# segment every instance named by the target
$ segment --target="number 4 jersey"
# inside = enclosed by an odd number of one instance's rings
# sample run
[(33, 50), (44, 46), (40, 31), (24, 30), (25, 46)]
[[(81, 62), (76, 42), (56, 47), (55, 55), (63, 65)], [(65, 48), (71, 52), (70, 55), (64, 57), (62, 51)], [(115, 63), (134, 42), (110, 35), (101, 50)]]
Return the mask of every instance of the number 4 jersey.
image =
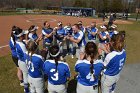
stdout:
[(90, 65), (91, 67), (90, 61), (84, 60), (78, 60), (75, 66), (75, 71), (78, 72), (78, 77), (77, 78), (79, 83), (86, 86), (91, 86), (98, 85), (98, 81), (100, 74), (104, 67), (103, 64), (102, 60), (98, 60), (94, 61), (93, 66), (93, 74), (90, 73)]
[(67, 78), (70, 78), (70, 70), (68, 64), (64, 62), (60, 61), (58, 61), (58, 63), (57, 68), (54, 60), (46, 60), (43, 67), (44, 71), (44, 73), (48, 76), (48, 80), (51, 84), (56, 85), (65, 84), (67, 80)]

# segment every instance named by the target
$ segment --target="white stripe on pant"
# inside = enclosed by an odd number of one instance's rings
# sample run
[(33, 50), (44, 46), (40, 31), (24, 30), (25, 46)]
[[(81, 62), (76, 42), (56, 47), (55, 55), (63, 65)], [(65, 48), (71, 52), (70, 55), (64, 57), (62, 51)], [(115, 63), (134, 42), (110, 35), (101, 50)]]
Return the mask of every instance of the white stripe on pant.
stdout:
[(98, 93), (98, 87), (95, 89), (93, 89), (93, 86), (85, 86), (81, 84), (78, 82), (77, 83), (77, 93)]
[(48, 92), (51, 93), (67, 93), (67, 89), (66, 84), (56, 85), (54, 85), (50, 83), (49, 82), (48, 80)]
[(44, 85), (44, 79), (42, 78), (33, 78), (29, 75), (28, 74), (28, 79), (30, 86), (30, 92), (33, 93), (44, 93), (44, 87), (45, 83)]
[[(120, 74), (114, 76), (110, 76), (103, 74), (102, 78), (101, 79), (101, 83), (102, 93), (112, 93), (112, 89), (111, 91), (112, 88), (112, 84), (113, 85), (119, 80), (120, 76)], [(113, 91), (114, 91), (114, 90), (113, 89)]]
[(27, 84), (28, 82), (28, 71), (26, 63), (20, 60), (18, 60), (18, 64), (20, 69), (21, 69), (23, 74), (23, 78), (24, 84)]

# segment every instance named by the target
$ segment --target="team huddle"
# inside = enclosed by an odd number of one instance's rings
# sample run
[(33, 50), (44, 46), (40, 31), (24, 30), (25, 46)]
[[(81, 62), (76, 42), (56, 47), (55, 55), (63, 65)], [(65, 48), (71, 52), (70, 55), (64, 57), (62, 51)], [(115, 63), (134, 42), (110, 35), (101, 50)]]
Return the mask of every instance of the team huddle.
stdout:
[[(117, 31), (117, 27), (114, 23), (110, 26), (104, 25), (100, 26), (101, 31), (100, 32), (96, 26), (96, 22), (92, 22), (90, 26), (84, 27), (81, 21), (73, 25), (69, 23), (65, 26), (63, 26), (63, 23), (59, 21), (57, 24), (57, 27), (52, 28), (49, 22), (45, 21), (43, 24), (42, 33), (38, 36), (36, 31), (39, 30), (37, 26), (33, 25), (26, 31), (16, 26), (12, 26), (11, 36), (9, 44), (12, 54), (12, 58), (17, 67), (17, 75), (21, 86), (24, 86), (24, 93), (44, 93), (45, 89), (45, 79), (47, 76), (47, 83), (48, 81), (47, 88), (49, 93), (67, 93), (67, 84), (71, 77), (71, 72), (68, 64), (64, 57), (70, 55), (72, 60), (75, 56), (78, 60), (74, 63), (75, 65), (75, 76), (74, 76), (77, 81), (77, 85), (76, 90), (77, 93), (99, 93), (99, 89), (103, 93), (114, 93), (115, 88), (116, 84), (120, 77), (120, 73), (124, 65), (126, 59), (125, 44), (125, 33)], [(64, 53), (64, 47), (66, 46), (67, 51), (66, 55)], [(40, 49), (39, 45), (43, 45), (43, 49)]]

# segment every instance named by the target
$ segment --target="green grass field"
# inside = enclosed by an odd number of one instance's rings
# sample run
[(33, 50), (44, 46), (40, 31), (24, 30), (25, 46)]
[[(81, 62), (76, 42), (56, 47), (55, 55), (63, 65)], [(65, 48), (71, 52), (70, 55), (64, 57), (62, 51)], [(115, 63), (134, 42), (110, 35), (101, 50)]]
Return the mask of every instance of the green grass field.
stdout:
[[(16, 75), (16, 67), (11, 58), (11, 57), (10, 53), (9, 55), (2, 57), (0, 57), (0, 93), (23, 93), (23, 87), (21, 87), (19, 86), (19, 82)], [(125, 63), (130, 64), (131, 64), (140, 62), (139, 51), (140, 53), (140, 40), (139, 42), (140, 34), (140, 22), (134, 22), (134, 24), (124, 25), (120, 25), (118, 26), (118, 30), (125, 30), (126, 32), (126, 42), (127, 58), (127, 62)], [(72, 75), (72, 76), (71, 80), (72, 79), (74, 75), (74, 67), (76, 60), (77, 59), (72, 59), (68, 56), (67, 58), (66, 56), (66, 59), (68, 63), (70, 66), (71, 71)]]

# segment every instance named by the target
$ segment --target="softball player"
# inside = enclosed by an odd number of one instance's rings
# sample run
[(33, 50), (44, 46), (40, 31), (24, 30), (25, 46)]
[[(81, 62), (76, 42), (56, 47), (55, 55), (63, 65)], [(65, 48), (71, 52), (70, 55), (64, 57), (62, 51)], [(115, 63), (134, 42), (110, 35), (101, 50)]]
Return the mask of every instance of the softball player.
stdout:
[(70, 36), (66, 38), (73, 42), (77, 44), (78, 46), (78, 48), (76, 50), (76, 57), (79, 59), (83, 59), (84, 48), (85, 48), (86, 43), (84, 34), (80, 29), (78, 24), (74, 24), (72, 28), (74, 32), (74, 36)]
[(42, 29), (43, 40), (43, 44), (44, 48), (48, 49), (51, 44), (53, 41), (53, 30), (50, 26), (50, 25), (46, 20), (44, 23), (44, 27)]
[(16, 52), (18, 57), (18, 64), (20, 69), (22, 70), (23, 74), (24, 85), (24, 89), (25, 93), (28, 93), (29, 92), (28, 85), (28, 79), (27, 81), (28, 75), (28, 71), (27, 66), (24, 59), (24, 54), (27, 50), (26, 51), (26, 46), (24, 42), (23, 41), (25, 38), (25, 32), (21, 29), (19, 28), (15, 33), (15, 34), (18, 39), (16, 42), (16, 46), (15, 44), (16, 48)]
[(34, 25), (33, 25), (27, 30), (29, 31), (28, 35), (28, 39), (31, 40), (35, 41), (35, 42), (39, 43), (40, 39), (40, 36), (39, 38), (36, 32), (37, 31), (39, 27)]
[(87, 28), (88, 34), (87, 33), (88, 41), (92, 41), (92, 42), (96, 43), (96, 37), (98, 30), (96, 27), (96, 22), (92, 22), (91, 25), (91, 27)]
[(14, 26), (12, 28), (11, 37), (9, 42), (10, 50), (11, 48), (12, 58), (17, 68), (17, 76), (20, 81), (20, 85), (23, 86), (24, 86), (22, 75), (22, 71), (20, 69), (18, 65), (18, 59), (16, 51), (16, 47), (15, 47), (17, 39), (17, 37), (15, 35), (16, 30), (18, 30), (18, 27)]
[(103, 58), (104, 60), (105, 55), (110, 52), (108, 42), (110, 41), (110, 37), (108, 31), (106, 31), (107, 29), (107, 27), (103, 25), (104, 26), (100, 26), (102, 30), (99, 34), (99, 46), (98, 44), (99, 50), (99, 56), (100, 54)]
[(106, 56), (104, 63), (104, 65), (106, 69), (104, 71), (103, 75), (101, 79), (101, 83), (102, 87), (101, 86), (102, 90), (102, 93), (114, 93), (114, 91), (116, 84), (120, 77), (120, 73), (124, 65), (126, 58), (126, 53), (124, 49), (124, 36), (121, 34), (116, 34), (118, 35), (114, 35), (112, 40), (111, 43), (113, 50), (113, 51)]
[(61, 57), (60, 57), (62, 61), (63, 59), (63, 55), (62, 57), (63, 53), (63, 50), (64, 44), (63, 40), (64, 42), (66, 34), (64, 27), (63, 29), (63, 26), (62, 22), (59, 22), (57, 23), (58, 27), (56, 27), (55, 26), (54, 31), (56, 31), (55, 37), (57, 41), (57, 43), (60, 47)]
[(27, 43), (27, 51), (29, 51), (24, 54), (24, 59), (27, 65), (28, 71), (28, 81), (30, 85), (30, 92), (33, 93), (44, 93), (44, 77), (42, 71), (43, 73), (43, 64), (44, 64), (43, 60), (41, 56), (37, 54), (38, 45), (35, 41), (31, 40)]
[(58, 46), (56, 45), (57, 46), (53, 45), (55, 46), (50, 47), (49, 53), (50, 53), (51, 60), (46, 60), (44, 64), (44, 72), (48, 77), (48, 89), (49, 93), (67, 93), (66, 83), (68, 79), (69, 81), (70, 75), (70, 70), (68, 64), (64, 62), (60, 61), (59, 62), (60, 56), (60, 50)]
[[(73, 54), (74, 56), (74, 47), (73, 42), (67, 39), (66, 38), (67, 51), (68, 51), (67, 55), (71, 54), (71, 57), (74, 58)], [(68, 25), (64, 27), (65, 31), (66, 31), (66, 35), (71, 36), (73, 36), (73, 31), (70, 23), (68, 23)]]
[(102, 60), (97, 60), (98, 50), (98, 49), (95, 43), (93, 42), (88, 42), (86, 46), (85, 47), (85, 56), (83, 60), (78, 60), (76, 63), (75, 67), (75, 71), (78, 72), (77, 83), (77, 93), (98, 93), (98, 81), (100, 74), (104, 67), (103, 64)]

